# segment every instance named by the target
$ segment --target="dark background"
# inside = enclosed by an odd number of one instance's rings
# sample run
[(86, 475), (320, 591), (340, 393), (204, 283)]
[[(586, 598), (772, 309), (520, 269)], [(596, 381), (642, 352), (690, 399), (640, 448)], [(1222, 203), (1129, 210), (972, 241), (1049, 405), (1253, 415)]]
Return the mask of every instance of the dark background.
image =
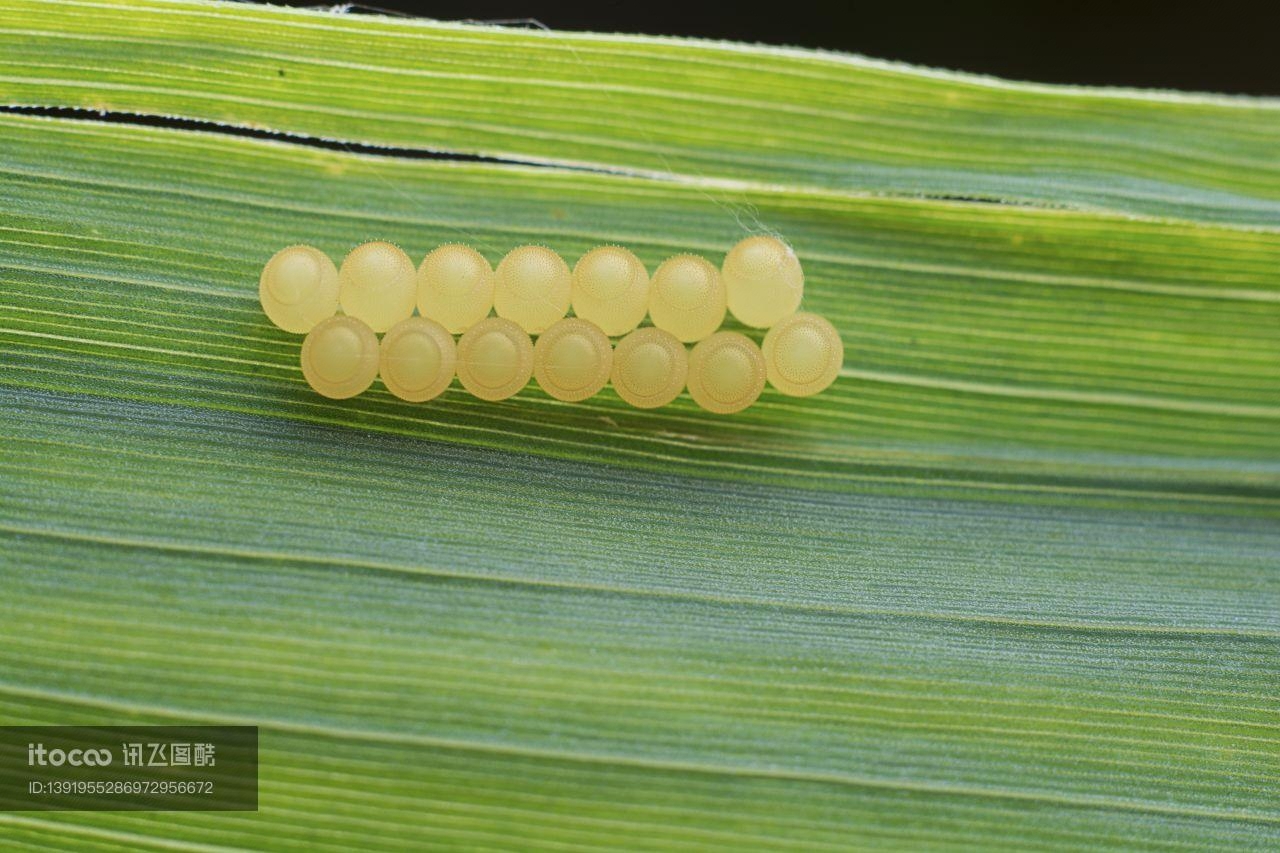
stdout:
[[(1134, 2), (972, 0), (952, 3), (897, 0), (840, 3), (793, 0), (772, 3), (726, 2), (709, 4), (606, 0), (591, 2), (513, 2), (509, 0), (367, 0), (390, 11), (445, 20), (534, 18), (555, 29), (695, 36), (843, 50), (876, 57), (1031, 81), (1167, 88), (1280, 96), (1280, 2), (1261, 0), (1206, 3)], [(299, 0), (291, 5), (315, 5)]]

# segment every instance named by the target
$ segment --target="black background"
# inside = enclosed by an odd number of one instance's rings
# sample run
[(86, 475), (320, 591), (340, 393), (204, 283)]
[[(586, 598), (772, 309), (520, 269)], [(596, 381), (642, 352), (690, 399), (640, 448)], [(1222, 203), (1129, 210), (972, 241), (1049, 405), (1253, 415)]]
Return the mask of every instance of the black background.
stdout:
[(792, 0), (769, 4), (733, 3), (698, 4), (611, 0), (591, 2), (513, 2), (509, 0), (367, 0), (371, 4), (396, 12), (444, 20), (536, 18), (549, 28), (693, 36), (843, 50), (875, 57), (1034, 81), (1280, 95), (1280, 2), (1269, 0), (1183, 4), (1176, 2), (1061, 2), (990, 0), (951, 3), (886, 0), (841, 3)]

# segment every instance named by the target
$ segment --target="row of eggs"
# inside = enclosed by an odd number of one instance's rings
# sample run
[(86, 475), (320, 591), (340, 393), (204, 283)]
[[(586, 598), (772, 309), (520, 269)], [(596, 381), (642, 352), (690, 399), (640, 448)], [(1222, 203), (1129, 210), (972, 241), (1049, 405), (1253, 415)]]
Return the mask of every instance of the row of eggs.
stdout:
[(501, 400), (516, 394), (533, 378), (553, 398), (574, 403), (595, 395), (610, 381), (621, 399), (639, 408), (654, 408), (671, 402), (687, 387), (696, 404), (709, 411), (726, 414), (743, 410), (757, 400), (767, 380), (784, 393), (804, 397), (826, 388), (834, 379), (840, 367), (839, 337), (830, 323), (818, 315), (800, 312), (775, 325), (764, 338), (763, 349), (745, 335), (734, 331), (718, 331), (694, 345), (691, 351), (667, 331), (654, 327), (638, 328), (613, 345), (596, 323), (576, 317), (559, 320), (534, 340), (513, 321), (497, 317), (484, 318), (456, 339), (438, 322), (417, 316), (404, 319), (388, 330), (380, 342), (367, 323), (345, 314), (324, 319), (305, 338), (301, 353), (302, 371), (311, 387), (324, 396), (338, 400), (354, 396), (369, 388), (377, 376), (395, 396), (414, 403), (429, 400), (444, 392), (456, 374), (465, 390), (483, 400)]
[(768, 328), (798, 310), (803, 294), (804, 276), (798, 259), (790, 247), (774, 237), (753, 236), (732, 247), (719, 269), (699, 255), (681, 254), (668, 259), (650, 276), (643, 264), (629, 249), (604, 245), (582, 256), (572, 270), (558, 253), (534, 244), (513, 249), (493, 269), (485, 257), (469, 246), (453, 244), (436, 248), (416, 268), (407, 254), (391, 243), (376, 241), (356, 246), (337, 269), (327, 255), (310, 246), (291, 246), (269, 259), (261, 274), (259, 292), (263, 308), (274, 323), (288, 332), (305, 333), (339, 309), (381, 334), (414, 312), (440, 323), (452, 334), (462, 333), (494, 310), (497, 316), (513, 321), (530, 334), (540, 334), (569, 312), (594, 323), (613, 338), (635, 329), (648, 314), (653, 324), (688, 344), (703, 339), (719, 329), (728, 311), (747, 327)]
[[(418, 402), (439, 395), (456, 374), (466, 390), (483, 399), (499, 400), (518, 392), (532, 375), (552, 397), (580, 401), (599, 391), (610, 379), (620, 396), (635, 406), (649, 408), (671, 402), (687, 385), (694, 400), (711, 411), (729, 413), (747, 407), (759, 396), (766, 378), (782, 392), (803, 397), (827, 388), (839, 371), (844, 351), (835, 327), (814, 313), (795, 313), (803, 293), (803, 273), (792, 249), (773, 237), (750, 237), (730, 250), (720, 270), (696, 255), (678, 255), (661, 264), (651, 278), (635, 254), (618, 246), (599, 247), (583, 256), (571, 271), (560, 255), (540, 246), (522, 246), (507, 253), (495, 270), (476, 250), (458, 244), (438, 247), (417, 268), (400, 248), (385, 242), (366, 243), (349, 252), (340, 268), (313, 246), (293, 246), (276, 253), (263, 269), (258, 293), (265, 313), (282, 330), (308, 333), (302, 352), (303, 373), (314, 389), (331, 398), (346, 398), (364, 391), (378, 374), (395, 395)], [(762, 349), (742, 333), (718, 331), (727, 310), (746, 325), (769, 329)], [(654, 327), (636, 329), (647, 313)], [(614, 350), (608, 337), (625, 335)], [(683, 344), (696, 343), (691, 354)]]

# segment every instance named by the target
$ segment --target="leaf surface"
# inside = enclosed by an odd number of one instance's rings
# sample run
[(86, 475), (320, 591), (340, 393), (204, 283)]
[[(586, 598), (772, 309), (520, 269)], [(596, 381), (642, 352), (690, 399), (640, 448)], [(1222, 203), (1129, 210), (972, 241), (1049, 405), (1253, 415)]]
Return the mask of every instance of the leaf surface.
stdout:
[(1280, 100), (1036, 86), (923, 70), (838, 54), (710, 42), (532, 31), (291, 11), (186, 0), (5, 0), (0, 5), (0, 87), (9, 103), (180, 117), (327, 139), (636, 173), (689, 182), (721, 192), (746, 183), (850, 192), (1013, 200), (1276, 227), (1280, 222)]
[[(544, 166), (380, 156), (198, 129), (103, 123), (78, 115), (0, 114), (0, 719), (8, 723), (239, 722), (263, 727), (260, 813), (0, 813), (0, 838), (17, 849), (694, 848), (1269, 849), (1280, 834), (1280, 233), (1276, 233), (1276, 109), (1268, 102), (1019, 86), (792, 51), (618, 37), (575, 37), (200, 3), (5, 3), (0, 8), (0, 103), (179, 116), (373, 145), (495, 155)], [(681, 250), (719, 257), (747, 225), (781, 232), (806, 263), (806, 307), (829, 316), (847, 343), (842, 377), (825, 395), (797, 401), (768, 390), (756, 407), (728, 419), (701, 413), (687, 397), (651, 413), (628, 408), (609, 389), (586, 403), (559, 404), (532, 386), (504, 404), (479, 403), (455, 386), (430, 405), (400, 403), (381, 387), (343, 403), (314, 396), (297, 367), (300, 340), (271, 328), (256, 303), (257, 270), (282, 245), (311, 242), (337, 258), (363, 239), (393, 239), (416, 257), (443, 241), (467, 241), (495, 261), (512, 245), (540, 241), (571, 257), (603, 242), (626, 244), (650, 267)], [(1023, 204), (970, 203), (918, 194), (1004, 198)]]

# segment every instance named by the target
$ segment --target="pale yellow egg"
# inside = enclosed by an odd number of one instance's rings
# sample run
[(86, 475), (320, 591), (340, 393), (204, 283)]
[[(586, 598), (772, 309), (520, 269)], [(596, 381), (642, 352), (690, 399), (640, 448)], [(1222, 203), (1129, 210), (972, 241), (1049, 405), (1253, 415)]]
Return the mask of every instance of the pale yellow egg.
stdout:
[(528, 334), (515, 323), (499, 316), (483, 319), (462, 335), (458, 342), (456, 372), (464, 388), (475, 397), (486, 400), (502, 400), (515, 394), (526, 385), (532, 374), (534, 357), (533, 346)]
[(726, 331), (714, 334), (693, 347), (689, 359), (688, 389), (695, 402), (704, 409), (718, 414), (729, 414), (743, 410), (756, 401), (764, 388), (766, 377), (765, 361), (759, 347), (742, 333)]
[(722, 274), (726, 289), (728, 310), (743, 324), (759, 328), (767, 328), (795, 312), (801, 303), (804, 287), (804, 276), (799, 260), (790, 246), (772, 236), (753, 236), (739, 242), (728, 253), (722, 266)]
[(379, 343), (373, 331), (362, 320), (346, 315), (337, 315), (319, 323), (306, 335), (301, 350), (301, 365), (304, 376), (313, 389), (323, 396), (333, 399), (343, 399), (356, 396), (368, 388), (379, 373)]
[(769, 330), (764, 339), (763, 352), (770, 384), (782, 393), (794, 396), (809, 396), (821, 392), (834, 382), (843, 363), (843, 344), (838, 332), (830, 322), (817, 314), (802, 312), (786, 318)]
[(719, 270), (702, 257), (691, 255), (678, 255), (663, 262), (654, 273), (650, 286), (649, 316), (655, 326), (669, 332), (684, 343), (698, 341), (714, 333), (724, 320), (726, 312), (726, 294)]
[(601, 329), (592, 322), (579, 318), (566, 318), (557, 322), (539, 336), (534, 347), (534, 375), (541, 388), (554, 398), (570, 402), (583, 400), (597, 393), (608, 381), (612, 365), (612, 349), (609, 339)]
[(418, 285), (417, 306), (421, 316), (438, 322), (450, 333), (458, 335), (486, 317), (493, 306), (495, 281), (493, 269), (483, 256), (468, 246), (452, 244), (439, 247), (427, 255), (418, 269)]
[(499, 263), (495, 271), (494, 307), (498, 316), (514, 322), (531, 335), (540, 333), (565, 316), (570, 305), (572, 275), (566, 263), (558, 254), (542, 246), (531, 245), (514, 248)]
[(456, 347), (454, 339), (443, 326), (436, 322), (422, 317), (410, 317), (396, 324), (383, 337), (380, 347), (379, 374), (385, 386), (396, 396), (409, 402), (421, 402), (435, 398), (447, 388), (455, 375)]
[(629, 250), (615, 246), (603, 246), (592, 250), (580, 258), (573, 270), (572, 293), (572, 306), (576, 316), (594, 323), (608, 336), (624, 335), (636, 328), (645, 317), (649, 304), (650, 277), (642, 262)]
[(670, 333), (654, 327), (645, 327), (631, 333), (618, 342), (614, 350), (611, 383), (614, 389), (623, 400), (636, 407), (646, 409), (660, 407), (674, 400), (685, 387), (688, 374), (688, 353), (684, 345)]
[(316, 248), (305, 245), (296, 245), (280, 250), (266, 263), (260, 276), (259, 297), (264, 311), (273, 324), (287, 332), (306, 334), (321, 321), (334, 316), (338, 307), (338, 271), (330, 258)]
[(376, 241), (359, 245), (346, 256), (339, 269), (339, 298), (342, 309), (346, 314), (360, 319), (376, 332), (384, 332), (400, 321), (412, 315), (417, 299), (417, 272), (410, 258), (399, 247), (386, 242)]

